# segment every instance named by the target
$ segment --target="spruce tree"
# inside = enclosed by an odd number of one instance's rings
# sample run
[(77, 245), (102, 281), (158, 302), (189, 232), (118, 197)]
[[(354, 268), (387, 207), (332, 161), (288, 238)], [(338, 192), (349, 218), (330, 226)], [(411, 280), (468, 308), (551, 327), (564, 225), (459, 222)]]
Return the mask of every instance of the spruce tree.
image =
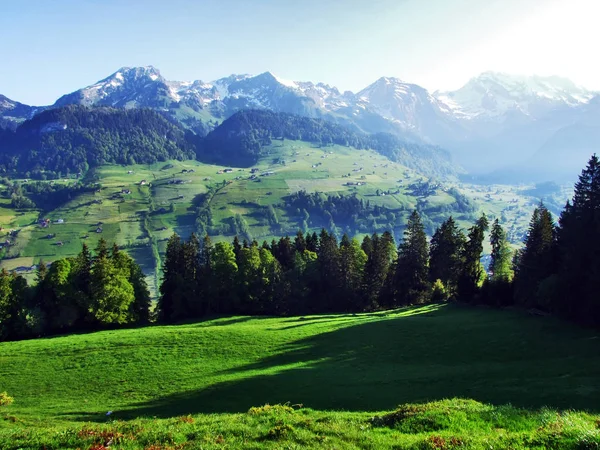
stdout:
[(428, 263), (428, 255), (429, 257), (427, 238), (419, 213), (415, 209), (409, 218), (404, 234), (403, 238), (398, 250), (398, 258), (396, 266), (395, 283), (395, 294), (396, 304), (400, 305), (419, 304), (424, 303), (429, 300)]
[(511, 264), (513, 253), (510, 248), (505, 232), (499, 223), (498, 219), (495, 219), (492, 226), (490, 234), (490, 242), (492, 250), (490, 263), (488, 269), (491, 274), (491, 280), (494, 282), (511, 282), (514, 274)]
[(183, 266), (182, 243), (180, 238), (177, 234), (173, 234), (168, 241), (162, 269), (163, 273), (162, 282), (160, 288), (160, 297), (158, 301), (157, 310), (158, 314), (157, 318), (159, 322), (167, 323), (183, 319), (181, 308), (182, 301), (181, 296), (181, 287), (183, 284)]
[(464, 235), (457, 226), (453, 218), (449, 217), (435, 232), (431, 240), (430, 251), (429, 279), (432, 284), (439, 279), (444, 287), (444, 292), (447, 298), (453, 298), (456, 294), (457, 285), (462, 265), (462, 258), (466, 239)]
[(594, 154), (590, 159), (586, 167), (582, 172), (576, 185), (572, 203), (567, 205), (561, 216), (558, 234), (558, 252), (560, 257), (559, 274), (562, 295), (554, 299), (558, 310), (561, 314), (587, 324), (594, 325), (600, 325), (600, 238), (600, 171), (600, 159)]
[(519, 305), (527, 307), (535, 307), (548, 310), (551, 306), (544, 296), (539, 296), (538, 291), (542, 282), (555, 271), (555, 244), (556, 232), (552, 215), (544, 205), (540, 204), (533, 212), (524, 242), (524, 246), (518, 253), (516, 259), (514, 283), (515, 294), (515, 302)]
[(316, 300), (321, 305), (321, 309), (327, 311), (335, 311), (339, 309), (339, 290), (340, 282), (338, 277), (340, 268), (339, 251), (337, 241), (334, 235), (330, 234), (323, 228), (319, 237), (318, 257), (319, 271), (319, 281)]
[(475, 302), (479, 289), (482, 285), (486, 276), (485, 270), (481, 262), (485, 234), (488, 228), (489, 224), (487, 217), (483, 214), (469, 230), (468, 237), (463, 250), (462, 261), (462, 265), (457, 285), (457, 292), (459, 300), (466, 302)]

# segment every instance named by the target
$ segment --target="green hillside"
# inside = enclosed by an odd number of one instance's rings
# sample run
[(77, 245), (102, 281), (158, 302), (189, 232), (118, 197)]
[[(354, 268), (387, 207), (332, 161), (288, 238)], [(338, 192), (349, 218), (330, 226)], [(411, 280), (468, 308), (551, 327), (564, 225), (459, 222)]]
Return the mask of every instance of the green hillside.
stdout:
[[(600, 359), (597, 349), (597, 332), (579, 329), (552, 319), (507, 311), (436, 305), (381, 313), (275, 318), (232, 317), (185, 325), (152, 327), (16, 342), (0, 343), (0, 391), (7, 391), (16, 401), (0, 411), (0, 448), (40, 447), (53, 442), (48, 448), (87, 448), (100, 438), (99, 428), (125, 434), (120, 449), (189, 443), (191, 449), (224, 445), (235, 448), (296, 448), (327, 443), (330, 448), (406, 448), (454, 448), (449, 443), (462, 441), (464, 448), (597, 448), (600, 443), (597, 415), (554, 411), (575, 409), (596, 412), (600, 397), (597, 381), (600, 371)], [(287, 403), (301, 409), (292, 413), (279, 409), (267, 414), (243, 414), (255, 405)], [(370, 420), (405, 403), (422, 403), (448, 398), (468, 398), (474, 401), (450, 401), (424, 406), (403, 407), (396, 415)], [(447, 447), (423, 446), (439, 437), (448, 442)], [(131, 420), (142, 416), (158, 420)]]
[[(338, 233), (361, 234), (393, 229), (399, 239), (407, 218), (414, 208), (420, 209), (429, 233), (451, 214), (465, 227), (470, 226), (475, 213), (464, 212), (457, 202), (465, 191), (471, 199), (469, 206), (476, 211), (483, 209), (494, 217), (504, 213), (518, 237), (526, 228), (535, 200), (522, 195), (513, 187), (507, 193), (488, 197), (472, 188), (450, 189), (459, 185), (431, 183), (415, 172), (374, 152), (338, 146), (316, 147), (303, 141), (277, 141), (262, 152), (266, 153), (253, 168), (242, 169), (204, 164), (192, 160), (163, 162), (150, 165), (105, 165), (90, 172), (86, 179), (99, 183), (102, 189), (77, 194), (60, 207), (48, 211), (32, 210), (15, 210), (5, 198), (0, 205), (0, 224), (6, 231), (15, 230), (15, 236), (7, 236), (10, 242), (1, 265), (9, 270), (19, 268), (23, 273), (32, 275), (28, 268), (42, 259), (47, 262), (78, 253), (84, 240), (93, 248), (100, 237), (116, 242), (131, 254), (149, 275), (154, 277), (168, 238), (174, 231), (185, 237), (192, 232), (207, 232), (215, 239), (232, 239), (235, 233), (242, 234), (239, 225), (234, 222), (237, 214), (247, 226), (249, 237), (261, 241), (287, 234), (293, 235), (303, 226), (304, 212), (285, 206), (287, 196), (298, 191), (319, 192), (323, 195), (356, 195), (366, 203), (387, 208), (387, 212), (375, 217), (359, 217), (357, 224), (350, 227), (337, 223)], [(308, 229), (315, 232), (330, 225), (314, 216), (307, 221)], [(210, 208), (211, 222), (199, 229), (197, 217)], [(42, 183), (73, 185), (79, 180), (72, 178)], [(37, 219), (50, 219), (50, 227), (41, 227)], [(273, 206), (276, 222), (269, 215), (269, 205)], [(22, 179), (14, 181), (23, 184), (32, 183)]]

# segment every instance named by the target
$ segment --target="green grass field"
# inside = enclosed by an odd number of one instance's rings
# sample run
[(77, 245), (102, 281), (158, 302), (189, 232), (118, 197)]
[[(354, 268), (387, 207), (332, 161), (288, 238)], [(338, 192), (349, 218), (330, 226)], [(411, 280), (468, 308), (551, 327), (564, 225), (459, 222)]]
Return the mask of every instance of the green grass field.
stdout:
[[(600, 444), (600, 402), (598, 332), (579, 329), (551, 318), (529, 316), (522, 312), (451, 306), (431, 306), (379, 313), (278, 318), (231, 317), (185, 325), (102, 332), (0, 344), (0, 391), (6, 391), (16, 399), (13, 405), (0, 409), (0, 448), (86, 448), (118, 436), (112, 448), (239, 448), (532, 448), (597, 448)], [(249, 408), (266, 404), (293, 404), (293, 411), (286, 408), (250, 413)], [(386, 415), (406, 402), (411, 404), (390, 415)]]

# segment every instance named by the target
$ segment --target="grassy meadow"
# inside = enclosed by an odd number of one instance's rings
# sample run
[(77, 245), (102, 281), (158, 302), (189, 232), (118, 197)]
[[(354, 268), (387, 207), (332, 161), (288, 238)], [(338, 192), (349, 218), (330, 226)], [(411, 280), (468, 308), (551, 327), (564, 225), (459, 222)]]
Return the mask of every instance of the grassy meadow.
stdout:
[[(584, 448), (600, 446), (600, 402), (598, 332), (573, 327), (551, 318), (527, 315), (521, 312), (435, 305), (377, 313), (275, 318), (230, 317), (174, 326), (161, 326), (14, 342), (0, 343), (0, 391), (7, 391), (16, 401), (0, 410), (0, 448), (104, 448), (109, 440), (112, 448)], [(251, 410), (265, 404), (286, 406)]]

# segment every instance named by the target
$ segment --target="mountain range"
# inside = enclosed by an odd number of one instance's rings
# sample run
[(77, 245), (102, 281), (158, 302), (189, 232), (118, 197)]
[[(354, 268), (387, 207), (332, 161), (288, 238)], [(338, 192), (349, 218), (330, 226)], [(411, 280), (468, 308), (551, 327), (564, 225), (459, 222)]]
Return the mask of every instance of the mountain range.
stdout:
[(390, 132), (406, 140), (437, 145), (449, 150), (456, 161), (472, 174), (500, 181), (527, 181), (573, 177), (572, 168), (581, 167), (600, 144), (600, 93), (587, 90), (561, 77), (515, 76), (494, 72), (486, 72), (472, 79), (458, 90), (447, 92), (430, 92), (418, 85), (404, 82), (397, 78), (383, 77), (356, 93), (341, 90), (323, 83), (288, 81), (267, 72), (257, 75), (233, 75), (210, 82), (200, 80), (184, 82), (166, 80), (155, 67), (147, 66), (121, 69), (96, 83), (63, 96), (50, 106), (31, 106), (22, 104), (0, 95), (0, 127), (14, 128), (21, 122), (44, 110), (68, 105), (105, 106), (128, 108), (149, 107), (169, 115), (197, 134), (204, 136), (224, 120), (240, 110), (262, 109), (327, 120), (366, 133)]

